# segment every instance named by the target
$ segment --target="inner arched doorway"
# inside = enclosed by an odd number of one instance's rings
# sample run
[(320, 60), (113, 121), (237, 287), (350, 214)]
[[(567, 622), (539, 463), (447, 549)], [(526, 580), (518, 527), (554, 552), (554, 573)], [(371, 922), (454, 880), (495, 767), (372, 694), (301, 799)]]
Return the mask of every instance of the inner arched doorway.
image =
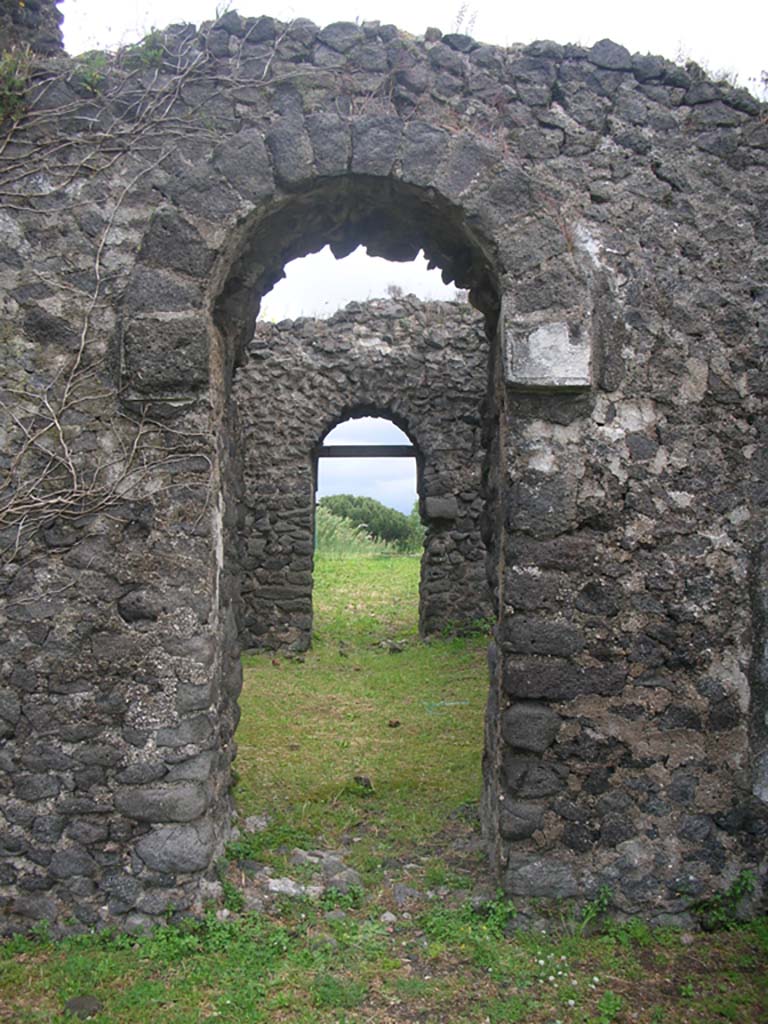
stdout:
[(464, 303), (423, 303), (410, 297), (356, 304), (326, 320), (308, 320), (258, 325), (247, 363), (238, 371), (234, 392), (240, 426), (244, 477), (244, 528), (240, 540), (243, 604), (243, 646), (249, 648), (305, 650), (311, 639), (312, 538), (317, 459), (323, 453), (323, 440), (341, 421), (362, 416), (383, 416), (405, 432), (409, 456), (415, 458), (420, 517), (426, 528), (421, 574), (419, 623), (421, 634), (462, 630), (491, 614), (485, 571), (485, 551), (479, 527), (484, 502), (480, 493), (484, 458), (481, 412), (485, 397), (487, 349), (481, 317)]

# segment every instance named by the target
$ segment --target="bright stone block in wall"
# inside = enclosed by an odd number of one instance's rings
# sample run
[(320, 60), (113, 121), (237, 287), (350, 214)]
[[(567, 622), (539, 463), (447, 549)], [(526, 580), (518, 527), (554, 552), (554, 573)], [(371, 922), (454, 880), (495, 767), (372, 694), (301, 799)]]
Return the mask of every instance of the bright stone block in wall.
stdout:
[(533, 326), (529, 323), (508, 322), (502, 317), (502, 332), (505, 361), (505, 376), (508, 384), (524, 389), (578, 389), (591, 387), (592, 379), (591, 366), (592, 360), (590, 332), (567, 322), (561, 321)]

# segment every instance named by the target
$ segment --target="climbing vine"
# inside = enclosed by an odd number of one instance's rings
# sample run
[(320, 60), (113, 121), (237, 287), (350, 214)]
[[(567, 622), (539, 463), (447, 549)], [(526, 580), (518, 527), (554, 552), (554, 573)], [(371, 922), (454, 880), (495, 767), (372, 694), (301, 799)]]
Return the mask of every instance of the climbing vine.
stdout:
[[(199, 453), (199, 438), (176, 435), (169, 425), (152, 420), (140, 405), (137, 411), (124, 407), (103, 353), (92, 342), (94, 316), (103, 304), (106, 281), (104, 258), (124, 202), (149, 174), (167, 165), (183, 142), (218, 142), (214, 117), (207, 114), (231, 87), (266, 88), (312, 73), (327, 80), (329, 72), (309, 67), (277, 75), (271, 71), (274, 57), (289, 27), (284, 28), (256, 72), (246, 74), (236, 58), (229, 74), (211, 80), (206, 39), (190, 29), (164, 33), (153, 31), (145, 40), (111, 55), (93, 52), (71, 60), (40, 61), (28, 48), (0, 56), (0, 209), (47, 216), (77, 210), (79, 185), (122, 167), (124, 184), (94, 242), (91, 291), (78, 291), (77, 301), (83, 310), (73, 353), (47, 381), (23, 374), (0, 389), (0, 432), (8, 456), (0, 474), (0, 562), (18, 558), (21, 547), (53, 523), (77, 523), (116, 507), (156, 470)], [(103, 423), (103, 452), (79, 450), (77, 421), (97, 417), (107, 410), (115, 410)]]

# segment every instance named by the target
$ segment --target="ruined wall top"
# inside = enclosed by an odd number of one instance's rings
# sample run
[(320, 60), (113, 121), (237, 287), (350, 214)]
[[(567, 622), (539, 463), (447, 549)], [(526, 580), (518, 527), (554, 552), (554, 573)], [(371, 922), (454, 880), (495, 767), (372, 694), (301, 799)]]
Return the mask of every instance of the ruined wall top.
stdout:
[(28, 46), (33, 52), (44, 55), (51, 55), (63, 49), (62, 33), (60, 27), (63, 17), (58, 8), (59, 0), (0, 0), (0, 52)]

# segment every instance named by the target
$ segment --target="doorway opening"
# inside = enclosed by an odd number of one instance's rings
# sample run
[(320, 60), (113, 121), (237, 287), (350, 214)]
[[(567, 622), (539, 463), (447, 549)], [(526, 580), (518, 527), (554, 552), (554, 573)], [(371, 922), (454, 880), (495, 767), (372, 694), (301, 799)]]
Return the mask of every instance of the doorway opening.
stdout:
[(331, 429), (314, 452), (316, 490), (313, 606), (313, 632), (316, 637), (342, 620), (357, 637), (369, 632), (381, 644), (401, 645), (419, 632), (419, 578), (425, 531), (420, 518), (418, 491), (419, 469), (418, 449), (404, 431), (384, 416), (360, 416), (344, 420)]
[[(243, 587), (245, 646), (261, 651), (245, 657), (238, 745), (238, 800), (242, 814), (267, 813), (269, 834), (255, 841), (261, 849), (335, 850), (368, 892), (382, 883), (427, 888), (429, 861), (440, 851), (473, 851), (480, 859), (477, 811), (480, 801), (484, 714), (487, 694), (486, 634), (457, 636), (451, 624), (490, 606), (480, 529), (484, 402), (488, 392), (488, 342), (498, 305), (491, 265), (482, 245), (434, 198), (395, 183), (391, 197), (369, 180), (320, 184), (316, 194), (302, 193), (260, 220), (257, 239), (244, 244), (214, 312), (236, 362), (238, 346), (263, 296), (262, 313), (234, 382), (241, 431), (238, 449), (245, 463), (242, 534), (247, 555), (238, 568)], [(419, 518), (426, 529), (422, 557), (366, 559), (372, 565), (408, 563), (416, 568), (410, 591), (421, 590), (420, 623), (411, 611), (407, 629), (399, 618), (408, 608), (390, 579), (367, 578), (348, 587), (323, 625), (311, 622), (317, 465), (345, 460), (318, 454), (318, 444), (347, 443), (329, 433), (344, 420), (383, 415), (407, 432), (407, 442), (416, 448)], [(303, 290), (298, 308), (271, 313), (266, 294), (296, 257), (328, 242), (336, 255), (351, 253), (360, 242), (395, 260), (411, 260), (424, 244), (446, 280), (471, 289), (480, 314), (456, 298), (456, 284), (426, 299), (407, 294), (416, 289), (389, 279), (377, 292), (369, 287), (342, 310), (317, 309)], [(338, 276), (346, 271), (342, 260), (331, 265)], [(413, 513), (413, 490), (402, 514)], [(276, 859), (282, 873), (292, 866)]]

